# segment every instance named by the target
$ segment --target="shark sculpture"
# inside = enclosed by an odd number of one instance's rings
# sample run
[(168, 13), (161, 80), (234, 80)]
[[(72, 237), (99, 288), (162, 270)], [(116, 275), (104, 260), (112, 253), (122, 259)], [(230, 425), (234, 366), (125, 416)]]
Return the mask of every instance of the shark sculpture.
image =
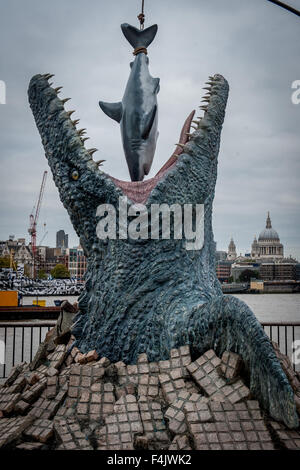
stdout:
[(158, 121), (157, 102), (157, 95), (159, 91), (159, 78), (153, 78), (149, 72), (149, 60), (147, 56), (147, 48), (152, 42), (157, 32), (157, 25), (154, 25), (142, 31), (126, 23), (121, 25), (123, 33), (131, 45), (135, 48), (134, 53), (136, 57), (134, 62), (130, 63), (131, 71), (122, 101), (115, 103), (99, 102), (101, 109), (111, 118), (120, 123), (122, 139), (124, 151), (128, 166), (130, 175), (132, 181), (142, 181), (145, 175), (149, 173), (155, 152), (158, 135), (157, 126)]
[[(194, 359), (209, 349), (214, 349), (219, 356), (226, 350), (240, 354), (243, 359), (251, 393), (275, 420), (283, 421), (291, 429), (299, 425), (292, 388), (276, 356), (273, 346), (250, 308), (237, 298), (223, 295), (215, 271), (215, 247), (212, 226), (212, 212), (217, 174), (219, 147), (229, 88), (227, 81), (219, 74), (209, 77), (203, 107), (204, 114), (192, 122), (194, 112), (186, 119), (176, 150), (154, 178), (144, 181), (121, 181), (102, 171), (92, 157), (95, 149), (86, 150), (82, 130), (75, 128), (78, 122), (71, 119), (72, 112), (64, 109), (65, 100), (58, 98), (60, 87), (54, 88), (49, 84), (50, 74), (33, 76), (28, 91), (30, 104), (61, 199), (69, 214), (87, 258), (87, 266), (85, 288), (79, 297), (79, 310), (73, 330), (77, 345), (83, 353), (96, 349), (100, 357), (108, 357), (112, 362), (123, 361), (129, 364), (135, 363), (140, 353), (147, 353), (149, 361), (167, 360), (170, 349), (189, 344)], [(175, 239), (172, 232), (170, 240), (136, 239), (100, 239), (96, 232), (99, 205), (111, 204), (120, 220), (119, 198), (128, 197), (128, 205), (142, 201), (150, 214), (152, 205), (204, 204), (204, 243), (201, 249), (189, 251), (185, 249), (185, 239)], [(128, 156), (134, 177), (142, 178), (145, 162), (149, 165), (151, 154), (140, 166), (139, 154), (132, 151)], [(125, 92), (124, 104), (118, 107), (120, 122), (123, 116), (126, 133), (133, 132), (134, 121), (127, 121), (130, 111)], [(146, 65), (146, 56), (139, 54), (132, 69), (135, 75), (137, 66)], [(132, 31), (126, 27), (125, 32), (132, 38)]]

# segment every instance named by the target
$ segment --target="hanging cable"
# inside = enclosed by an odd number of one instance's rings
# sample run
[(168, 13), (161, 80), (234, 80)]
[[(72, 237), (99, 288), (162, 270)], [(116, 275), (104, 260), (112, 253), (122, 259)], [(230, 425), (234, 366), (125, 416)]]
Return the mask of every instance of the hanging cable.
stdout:
[(144, 0), (142, 0), (142, 7), (141, 12), (138, 16), (137, 18), (139, 19), (140, 23), (140, 30), (143, 30), (144, 28), (145, 17), (144, 10)]
[(279, 6), (291, 12), (300, 17), (300, 11), (299, 11), (292, 7), (278, 0), (267, 0), (274, 4)]

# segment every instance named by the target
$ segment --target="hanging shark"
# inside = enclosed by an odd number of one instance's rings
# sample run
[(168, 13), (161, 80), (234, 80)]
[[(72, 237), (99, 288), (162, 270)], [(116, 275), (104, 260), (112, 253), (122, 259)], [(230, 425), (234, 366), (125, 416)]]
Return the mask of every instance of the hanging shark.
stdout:
[(115, 103), (99, 102), (101, 109), (111, 118), (120, 123), (122, 140), (125, 155), (130, 175), (132, 181), (142, 181), (145, 175), (149, 173), (155, 152), (158, 135), (157, 126), (158, 122), (157, 101), (160, 79), (152, 77), (149, 72), (149, 61), (146, 48), (151, 44), (157, 32), (157, 25), (153, 25), (144, 30), (140, 30), (124, 22), (121, 26), (124, 35), (128, 41), (135, 49), (135, 60), (130, 64), (131, 71), (122, 101)]

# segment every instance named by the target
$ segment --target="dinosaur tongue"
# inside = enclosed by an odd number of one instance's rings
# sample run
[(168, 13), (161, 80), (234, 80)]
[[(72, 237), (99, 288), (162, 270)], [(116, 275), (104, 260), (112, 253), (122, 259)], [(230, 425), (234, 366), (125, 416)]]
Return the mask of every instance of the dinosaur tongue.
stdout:
[[(144, 181), (127, 182), (125, 181), (119, 180), (107, 174), (113, 181), (117, 187), (118, 187), (122, 190), (123, 194), (127, 196), (132, 202), (136, 203), (140, 203), (144, 204), (148, 200), (149, 195), (156, 185), (161, 178), (176, 164), (178, 157), (183, 151), (181, 147), (177, 146), (173, 154), (154, 177), (148, 180)], [(180, 137), (179, 143), (184, 145), (188, 140), (187, 132), (189, 134), (191, 123), (195, 113), (194, 109), (187, 118), (184, 124), (181, 132)]]

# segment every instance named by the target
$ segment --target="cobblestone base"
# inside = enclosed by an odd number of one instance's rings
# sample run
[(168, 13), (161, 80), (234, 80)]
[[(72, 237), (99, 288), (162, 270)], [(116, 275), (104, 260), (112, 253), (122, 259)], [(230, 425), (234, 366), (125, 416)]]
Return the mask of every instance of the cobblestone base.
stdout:
[(68, 355), (73, 337), (67, 345), (61, 344), (51, 351), (41, 365), (32, 371), (27, 364), (17, 366), (0, 389), (0, 448), (22, 450), (132, 450), (136, 449), (165, 450), (251, 450), (300, 449), (300, 430), (290, 430), (282, 424), (271, 419), (261, 410), (239, 373), (243, 368), (239, 355), (226, 351), (220, 359), (213, 350), (206, 351), (202, 356), (192, 360), (188, 345), (171, 350), (169, 360), (149, 363), (145, 354), (140, 354), (136, 365), (127, 365), (122, 362), (113, 364), (106, 358), (99, 358), (94, 350), (84, 355), (74, 347)]

